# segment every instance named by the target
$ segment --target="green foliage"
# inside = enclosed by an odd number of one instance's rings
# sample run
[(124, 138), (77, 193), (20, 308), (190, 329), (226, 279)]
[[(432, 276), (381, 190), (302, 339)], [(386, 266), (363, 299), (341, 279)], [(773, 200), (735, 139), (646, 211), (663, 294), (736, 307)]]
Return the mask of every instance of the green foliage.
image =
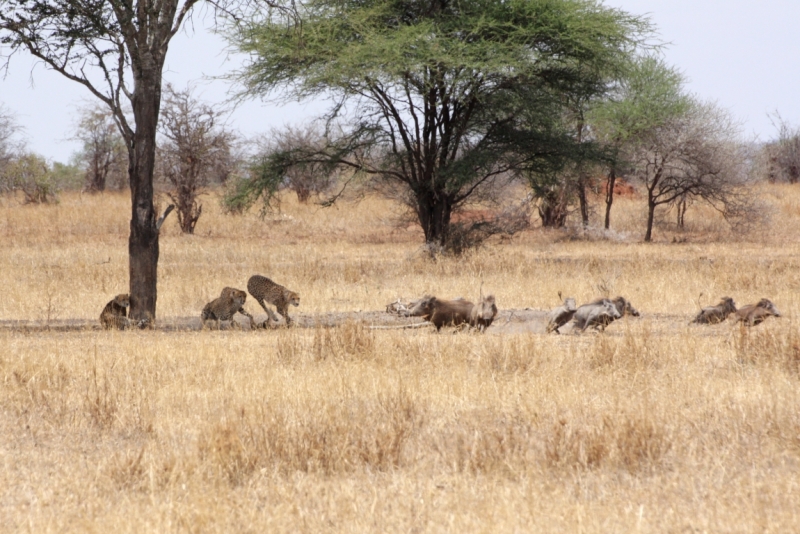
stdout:
[[(287, 3), (233, 25), (227, 35), (234, 47), (252, 59), (236, 76), (247, 94), (282, 100), (330, 97), (333, 103), (325, 118), (342, 130), (334, 150), (322, 151), (331, 163), (361, 171), (390, 186), (418, 216), (428, 242), (446, 243), (450, 213), (475, 193), (490, 194), (501, 185), (501, 179), (528, 170), (555, 169), (576, 154), (574, 140), (565, 130), (561, 118), (569, 95), (596, 95), (606, 91), (609, 80), (622, 73), (632, 52), (641, 45), (651, 29), (647, 21), (587, 0), (521, 0), (419, 1), (397, 0), (310, 0), (302, 4)], [(279, 155), (268, 167), (277, 171), (286, 160)], [(256, 195), (236, 196), (246, 204)]]
[(67, 190), (80, 190), (83, 184), (84, 178), (84, 173), (79, 166), (74, 162), (68, 163), (54, 162), (52, 166), (52, 171), (53, 179), (60, 189)]
[(41, 204), (54, 203), (58, 201), (57, 195), (61, 187), (59, 180), (59, 175), (53, 172), (45, 159), (35, 154), (27, 153), (16, 158), (5, 167), (3, 174), (4, 189), (10, 191), (18, 191), (22, 192), (25, 204)]
[(287, 170), (293, 161), (290, 153), (277, 152), (254, 158), (247, 169), (247, 176), (237, 176), (229, 181), (221, 202), (226, 212), (238, 214), (243, 212), (254, 204), (260, 199), (262, 203), (261, 216), (274, 209), (277, 204), (276, 194), (285, 180)]
[(683, 91), (684, 79), (682, 74), (657, 58), (646, 56), (637, 59), (630, 64), (621, 82), (609, 99), (603, 101), (591, 111), (590, 115), (593, 126), (599, 136), (609, 142), (618, 146), (635, 141), (648, 131), (658, 127), (673, 118), (688, 112), (691, 106), (691, 98)]

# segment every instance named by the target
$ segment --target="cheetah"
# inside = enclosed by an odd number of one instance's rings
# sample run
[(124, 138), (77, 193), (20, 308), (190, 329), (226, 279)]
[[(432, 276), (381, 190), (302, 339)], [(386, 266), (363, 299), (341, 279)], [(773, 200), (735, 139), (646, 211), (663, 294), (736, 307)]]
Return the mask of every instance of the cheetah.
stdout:
[(233, 317), (237, 312), (242, 314), (249, 318), (251, 328), (255, 327), (253, 316), (244, 310), (243, 305), (246, 299), (246, 294), (244, 291), (229, 287), (225, 287), (218, 298), (207, 304), (203, 309), (201, 313), (201, 321), (205, 327), (207, 321), (215, 320), (219, 329), (221, 321), (231, 321), (234, 325)]
[(127, 317), (127, 310), (130, 305), (130, 299), (129, 294), (119, 294), (112, 299), (104, 308), (100, 316), (100, 320), (101, 324), (104, 329), (124, 329), (132, 325)]
[(278, 322), (278, 319), (271, 309), (265, 305), (265, 301), (276, 306), (277, 312), (285, 318), (287, 326), (291, 325), (291, 320), (288, 314), (288, 308), (289, 304), (299, 307), (300, 299), (298, 294), (284, 287), (261, 275), (253, 275), (248, 281), (247, 287), (248, 291), (267, 313), (271, 321)]

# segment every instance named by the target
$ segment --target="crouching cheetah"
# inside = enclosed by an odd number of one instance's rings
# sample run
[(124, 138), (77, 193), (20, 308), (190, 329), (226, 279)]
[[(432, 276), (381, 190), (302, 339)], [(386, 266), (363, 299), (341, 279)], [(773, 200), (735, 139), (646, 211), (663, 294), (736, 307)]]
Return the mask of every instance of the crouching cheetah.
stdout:
[(143, 328), (151, 322), (145, 318), (137, 323), (127, 318), (127, 310), (130, 306), (130, 299), (129, 294), (119, 294), (112, 299), (104, 308), (99, 319), (104, 329), (125, 329), (135, 326), (139, 328)]
[(287, 326), (291, 324), (291, 320), (288, 314), (288, 308), (289, 304), (299, 307), (300, 299), (298, 294), (282, 286), (263, 276), (257, 275), (253, 275), (248, 281), (247, 287), (248, 291), (267, 313), (271, 321), (277, 322), (278, 319), (270, 308), (265, 305), (265, 301), (276, 306), (278, 313), (285, 318)]
[(204, 327), (208, 321), (215, 320), (219, 329), (221, 321), (233, 321), (233, 317), (237, 312), (249, 318), (252, 329), (255, 325), (254, 320), (251, 314), (244, 310), (243, 305), (246, 299), (246, 292), (234, 288), (226, 287), (222, 291), (219, 297), (207, 304), (203, 309), (201, 313), (201, 319)]

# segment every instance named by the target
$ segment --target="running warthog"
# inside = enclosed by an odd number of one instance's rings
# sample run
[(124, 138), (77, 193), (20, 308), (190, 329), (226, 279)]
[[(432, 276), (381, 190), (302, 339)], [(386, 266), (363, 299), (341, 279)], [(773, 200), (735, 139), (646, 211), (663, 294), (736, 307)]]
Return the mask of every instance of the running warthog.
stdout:
[(547, 333), (555, 332), (560, 335), (559, 328), (567, 323), (572, 319), (576, 312), (577, 311), (575, 298), (569, 297), (564, 300), (563, 305), (551, 311), (548, 317), (548, 322), (546, 328)]
[(496, 313), (496, 307), (493, 296), (485, 297), (477, 307), (471, 302), (463, 299), (451, 300), (443, 300), (430, 295), (426, 295), (415, 303), (413, 307), (408, 311), (408, 316), (418, 316), (432, 323), (439, 330), (444, 326), (458, 326), (464, 324), (476, 327), (482, 330), (490, 325)]
[(737, 320), (748, 326), (758, 325), (770, 316), (781, 317), (781, 315), (777, 308), (769, 299), (763, 298), (756, 304), (747, 305), (742, 307), (736, 311)]
[(725, 321), (730, 314), (738, 312), (733, 299), (729, 297), (723, 297), (718, 305), (704, 308), (697, 315), (689, 324), (717, 324)]
[(602, 314), (588, 324), (584, 328), (591, 326), (602, 330), (615, 320), (629, 315), (637, 317), (641, 314), (631, 304), (628, 300), (621, 296), (619, 296), (613, 299), (600, 298), (582, 306), (577, 310), (579, 310), (585, 306), (597, 306), (603, 304), (603, 302), (610, 302), (616, 310), (618, 315), (608, 314)]
[(469, 324), (474, 327), (478, 328), (479, 331), (483, 331), (491, 325), (498, 311), (496, 305), (495, 298), (492, 294), (483, 298), (478, 304), (473, 306), (470, 315)]
[(586, 328), (590, 326), (604, 331), (605, 327), (612, 322), (622, 316), (614, 302), (608, 299), (601, 299), (581, 306), (576, 310), (573, 320), (573, 329), (576, 333), (585, 331)]

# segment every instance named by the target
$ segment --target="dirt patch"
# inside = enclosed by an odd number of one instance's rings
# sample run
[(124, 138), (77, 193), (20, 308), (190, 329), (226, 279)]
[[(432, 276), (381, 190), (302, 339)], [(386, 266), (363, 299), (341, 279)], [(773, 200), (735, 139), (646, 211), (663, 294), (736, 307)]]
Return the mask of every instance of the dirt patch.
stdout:
[[(317, 314), (297, 314), (292, 316), (295, 327), (308, 329), (337, 327), (350, 322), (361, 323), (386, 329), (399, 328), (425, 323), (418, 317), (403, 317), (382, 311), (363, 311), (359, 312), (329, 312)], [(719, 335), (730, 328), (729, 322), (711, 326), (686, 326), (689, 320), (687, 316), (672, 314), (649, 314), (645, 317), (624, 319), (609, 327), (606, 334), (612, 336), (622, 336), (626, 331), (626, 325), (629, 321), (634, 322), (647, 321), (652, 336), (672, 335), (687, 328), (693, 329), (695, 335), (708, 336)], [(526, 308), (500, 310), (487, 334), (545, 333), (549, 311)], [(98, 321), (81, 319), (63, 319), (49, 321), (0, 320), (0, 331), (35, 332), (60, 332), (102, 330)], [(157, 320), (155, 330), (167, 332), (192, 331), (202, 331), (202, 325), (199, 317), (165, 317)], [(222, 330), (251, 330), (247, 319), (236, 317), (236, 327), (226, 323), (222, 324)], [(561, 327), (562, 334), (570, 334), (571, 324)], [(269, 330), (283, 327), (283, 323), (268, 325)], [(258, 317), (260, 323), (265, 320), (266, 316)], [(423, 331), (429, 327), (420, 327)]]

